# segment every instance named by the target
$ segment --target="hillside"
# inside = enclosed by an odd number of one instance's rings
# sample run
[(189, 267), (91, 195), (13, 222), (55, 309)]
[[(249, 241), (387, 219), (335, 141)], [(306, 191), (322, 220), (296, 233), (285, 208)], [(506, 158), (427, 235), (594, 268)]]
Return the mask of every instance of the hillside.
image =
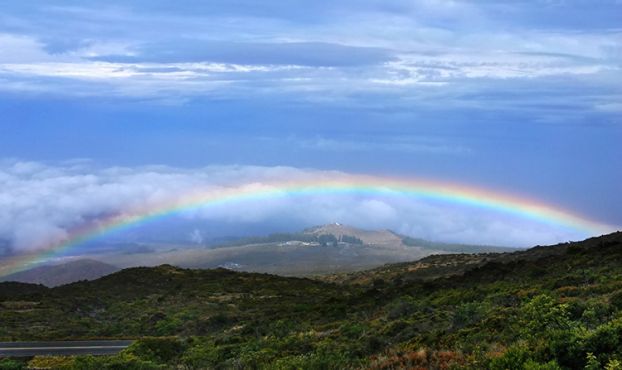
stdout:
[(380, 267), (364, 271), (359, 271), (348, 273), (332, 274), (316, 277), (323, 281), (344, 284), (367, 285), (371, 284), (379, 279), (386, 281), (393, 280), (399, 280), (404, 282), (434, 280), (443, 277), (447, 277), (461, 275), (468, 271), (494, 260), (502, 258), (506, 254), (496, 253), (487, 253), (459, 254), (451, 254), (431, 255), (416, 261), (392, 264), (388, 264)]
[(62, 285), (81, 280), (93, 280), (106, 275), (110, 274), (119, 270), (119, 268), (109, 264), (89, 259), (80, 259), (64, 263), (52, 265), (46, 265), (40, 266), (1, 277), (0, 281), (12, 281), (45, 285), (51, 287)]
[(495, 263), (507, 264), (522, 261), (532, 261), (552, 258), (564, 255), (579, 248), (592, 249), (598, 248), (609, 243), (616, 243), (619, 234), (615, 233), (610, 235), (588, 239), (579, 243), (563, 243), (551, 246), (539, 246), (525, 250), (516, 250), (501, 248), (493, 248), (481, 247), (482, 251), (492, 250), (496, 251), (505, 249), (505, 252), (458, 253), (448, 254), (437, 254), (428, 256), (416, 261), (384, 265), (370, 270), (320, 276), (318, 278), (325, 281), (352, 284), (368, 284), (377, 279), (389, 280), (398, 279), (405, 281), (415, 281), (432, 280), (444, 277), (462, 275), (466, 272), (485, 265)]
[(80, 282), (51, 289), (33, 285), (0, 282), (0, 340), (158, 337), (140, 340), (120, 355), (110, 357), (65, 359), (68, 365), (77, 368), (147, 368), (183, 366), (187, 368), (361, 368), (380, 369), (413, 368), (572, 369), (618, 367), (622, 358), (622, 232), (607, 236), (506, 254), (455, 255), (433, 256), (417, 262), (386, 266), (369, 272), (347, 275), (332, 282), (225, 270), (189, 270), (166, 265), (153, 268), (132, 268), (92, 281)]

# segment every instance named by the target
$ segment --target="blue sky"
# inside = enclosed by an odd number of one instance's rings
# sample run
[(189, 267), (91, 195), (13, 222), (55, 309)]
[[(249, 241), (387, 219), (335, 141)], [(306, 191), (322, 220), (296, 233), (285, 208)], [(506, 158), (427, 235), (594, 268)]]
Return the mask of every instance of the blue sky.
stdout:
[[(65, 171), (71, 161), (88, 160), (89, 165), (81, 167), (82, 174), (101, 174), (102, 168), (142, 168), (153, 165), (166, 166), (172, 172), (214, 166), (261, 166), (266, 169), (281, 167), (431, 178), (490, 188), (540, 199), (609, 224), (622, 225), (622, 145), (622, 3), (618, 1), (487, 1), (469, 2), (442, 0), (354, 1), (56, 1), (3, 1), (0, 16), (0, 153), (6, 174), (13, 174), (16, 163), (33, 163)], [(528, 240), (508, 239), (506, 245), (563, 239), (565, 235), (541, 239), (539, 234)], [(4, 239), (13, 240), (15, 224), (5, 228)], [(503, 242), (496, 234), (487, 239), (469, 240)], [(5, 199), (15, 196), (6, 190)]]

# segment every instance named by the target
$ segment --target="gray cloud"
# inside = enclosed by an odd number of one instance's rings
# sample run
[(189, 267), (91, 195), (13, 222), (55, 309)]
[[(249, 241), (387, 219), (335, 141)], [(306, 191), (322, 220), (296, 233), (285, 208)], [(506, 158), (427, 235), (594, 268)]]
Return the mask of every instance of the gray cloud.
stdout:
[(168, 42), (164, 42), (141, 45), (132, 49), (130, 55), (100, 55), (89, 59), (116, 63), (190, 63), (209, 62), (248, 65), (290, 65), (324, 67), (336, 67), (359, 66), (379, 64), (394, 59), (390, 51), (384, 49), (372, 47), (360, 47), (319, 42), (258, 43), (190, 40), (177, 40)]
[[(456, 155), (468, 155), (472, 149), (441, 138), (401, 135), (402, 136), (384, 137), (376, 137), (372, 140), (356, 137), (347, 137), (340, 139), (321, 137), (317, 137), (313, 139), (301, 139), (291, 138), (287, 141), (293, 145), (307, 149), (337, 153), (350, 152), (394, 152), (415, 154), (418, 153), (426, 153)], [(267, 139), (271, 141), (276, 141), (276, 139)]]
[(579, 78), (586, 75), (595, 80), (604, 75), (620, 75), (620, 30), (614, 22), (620, 2), (527, 2), (518, 2), (408, 1), (344, 1), (314, 3), (266, 1), (259, 4), (246, 1), (197, 3), (173, 6), (165, 2), (110, 2), (104, 7), (95, 2), (82, 2), (79, 7), (53, 1), (39, 8), (30, 3), (10, 4), (0, 18), (0, 89), (10, 91), (90, 96), (159, 97), (164, 103), (198, 96), (245, 97), (269, 94), (297, 95), (300, 99), (349, 98), (360, 92), (398, 92), (404, 97), (414, 97), (431, 87), (448, 94), (461, 91), (469, 80), (493, 80), (501, 86), (509, 79), (523, 79), (534, 85), (551, 76)]

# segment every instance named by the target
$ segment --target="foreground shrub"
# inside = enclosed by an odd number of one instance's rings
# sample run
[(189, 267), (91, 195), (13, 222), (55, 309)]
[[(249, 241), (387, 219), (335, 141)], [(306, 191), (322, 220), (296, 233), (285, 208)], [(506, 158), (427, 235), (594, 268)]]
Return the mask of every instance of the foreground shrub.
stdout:
[(123, 352), (131, 354), (141, 359), (155, 363), (168, 364), (176, 363), (179, 358), (182, 354), (185, 348), (183, 343), (177, 337), (152, 337), (148, 338), (142, 338), (134, 343)]
[(115, 356), (89, 356), (77, 357), (70, 369), (83, 370), (158, 370), (170, 368), (164, 365), (159, 365), (152, 362), (143, 360), (129, 354), (122, 354)]
[(75, 360), (73, 357), (53, 356), (36, 356), (28, 362), (28, 368), (41, 369), (73, 369), (75, 365)]
[(9, 359), (0, 359), (0, 370), (20, 370), (25, 368), (25, 364), (21, 362), (15, 360)]

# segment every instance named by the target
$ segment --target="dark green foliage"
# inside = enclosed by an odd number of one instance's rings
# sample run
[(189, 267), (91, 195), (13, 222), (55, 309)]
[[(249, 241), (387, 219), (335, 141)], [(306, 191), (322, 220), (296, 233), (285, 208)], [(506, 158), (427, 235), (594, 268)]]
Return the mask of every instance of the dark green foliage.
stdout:
[(2, 282), (0, 285), (0, 300), (16, 299), (16, 298), (32, 296), (33, 295), (42, 294), (46, 292), (48, 288), (42, 285), (36, 284), (32, 284), (17, 282)]
[[(262, 369), (332, 369), (355, 368), (390, 369), (404, 368), (579, 369), (619, 368), (622, 355), (622, 233), (578, 243), (536, 248), (529, 251), (505, 254), (431, 256), (415, 263), (393, 265), (355, 275), (353, 280), (333, 278), (341, 284), (313, 280), (224, 270), (188, 270), (166, 265), (155, 268), (134, 268), (91, 282), (81, 282), (52, 289), (37, 286), (0, 284), (0, 339), (6, 340), (117, 338), (139, 338), (137, 342), (117, 356), (79, 357), (65, 367), (80, 369), (220, 369), (239, 368)], [(19, 362), (2, 360), (0, 369), (24, 366)]]
[(178, 358), (183, 354), (184, 349), (184, 345), (178, 338), (172, 337), (154, 337), (152, 338), (141, 338), (141, 340), (136, 342), (126, 349), (126, 352), (140, 358), (156, 363), (162, 363), (164, 364), (177, 362)]
[(609, 301), (613, 308), (614, 308), (619, 311), (622, 311), (622, 289), (618, 291), (614, 292), (610, 297)]
[(336, 245), (338, 242), (338, 240), (336, 236), (332, 234), (321, 234), (323, 235), (319, 235), (317, 239), (320, 244), (320, 245), (325, 246), (331, 245), (332, 246)]
[(342, 235), (340, 239), (341, 242), (349, 243), (351, 244), (362, 245), (363, 243), (363, 241), (361, 239), (354, 236), (344, 235)]
[(171, 366), (163, 365), (159, 365), (147, 360), (146, 360), (122, 353), (122, 354), (115, 356), (83, 356), (77, 357), (70, 369), (89, 370), (154, 370), (169, 369)]
[(318, 242), (318, 239), (316, 235), (304, 233), (275, 233), (267, 236), (261, 237), (254, 237), (242, 238), (229, 243), (224, 244), (216, 247), (238, 246), (252, 244), (257, 244), (278, 243), (291, 241), (312, 242)]
[(19, 361), (6, 358), (4, 359), (0, 359), (0, 370), (18, 370), (25, 369), (25, 363)]

